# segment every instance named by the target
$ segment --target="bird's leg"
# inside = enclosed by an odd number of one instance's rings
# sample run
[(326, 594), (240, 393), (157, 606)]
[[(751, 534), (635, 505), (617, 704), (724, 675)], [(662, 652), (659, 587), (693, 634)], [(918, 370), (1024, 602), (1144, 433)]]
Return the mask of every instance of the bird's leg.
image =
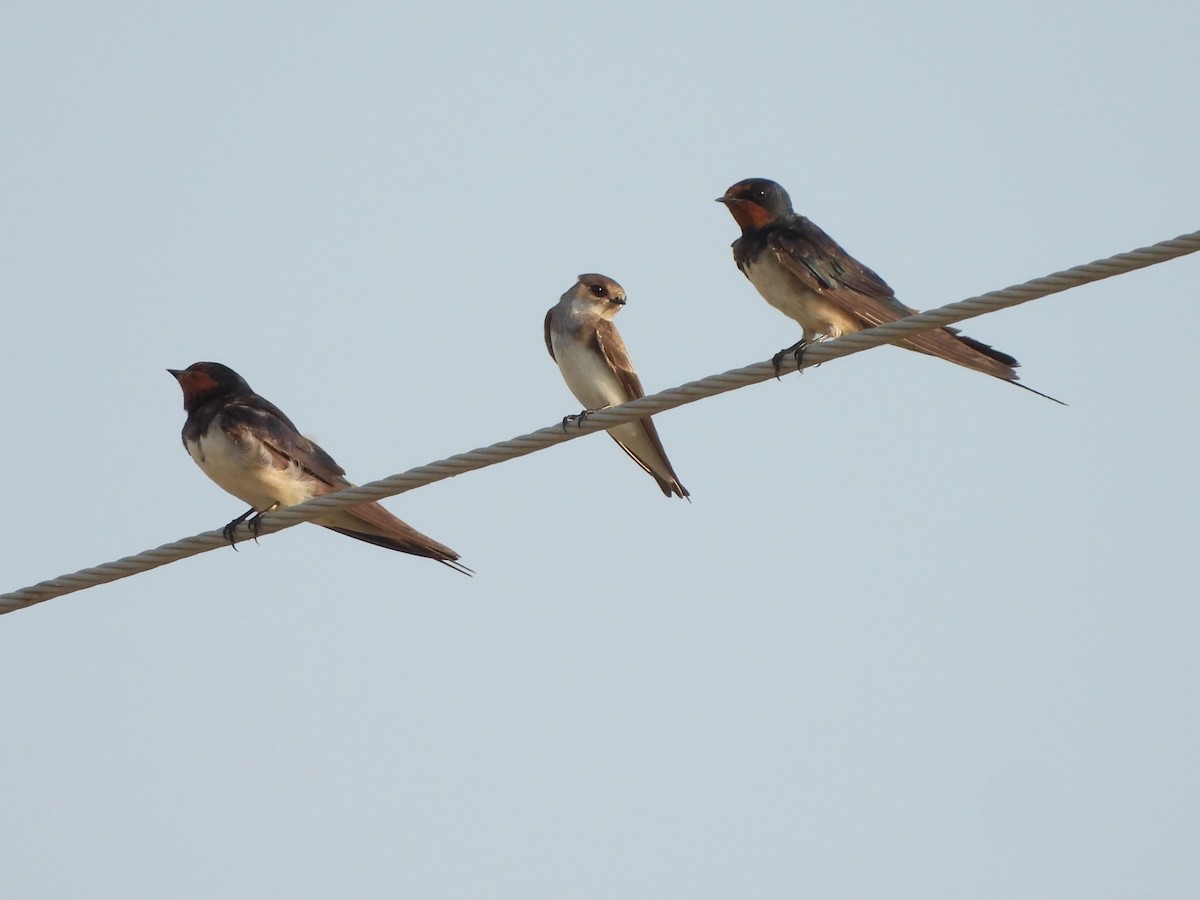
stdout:
[(247, 524), (249, 530), (255, 542), (258, 543), (258, 539), (262, 526), (261, 519), (263, 515), (277, 509), (280, 504), (276, 503), (253, 516)]
[(236, 544), (234, 539), (234, 535), (239, 525), (249, 517), (256, 513), (255, 509), (252, 507), (244, 513), (227, 524), (222, 530), (222, 535), (231, 545), (237, 551)]
[(781, 374), (781, 364), (784, 357), (790, 354), (793, 358), (795, 362), (796, 368), (799, 372), (805, 350), (808, 346), (808, 341), (803, 338), (793, 345), (780, 351), (772, 357), (772, 363), (774, 368), (775, 376), (778, 380)]

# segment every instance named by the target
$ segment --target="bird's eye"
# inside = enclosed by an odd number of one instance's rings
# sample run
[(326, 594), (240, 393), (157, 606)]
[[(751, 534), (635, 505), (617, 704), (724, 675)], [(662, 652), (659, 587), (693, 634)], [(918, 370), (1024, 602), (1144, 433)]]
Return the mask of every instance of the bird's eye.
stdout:
[(590, 289), (593, 294), (598, 297), (604, 297), (606, 294), (606, 290), (604, 286), (596, 284), (597, 285), (591, 285)]

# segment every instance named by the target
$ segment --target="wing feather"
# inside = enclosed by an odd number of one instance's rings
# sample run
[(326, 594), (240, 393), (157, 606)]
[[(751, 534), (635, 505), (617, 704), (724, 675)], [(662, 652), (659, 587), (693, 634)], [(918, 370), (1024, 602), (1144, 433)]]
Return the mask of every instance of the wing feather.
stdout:
[(551, 358), (557, 362), (553, 348), (552, 333), (552, 320), (556, 307), (553, 307), (547, 311), (544, 321), (544, 337), (546, 346)]
[[(648, 416), (627, 424), (639, 429), (658, 458), (649, 462), (645, 461), (613, 431), (608, 432), (627, 455), (656, 480), (665, 495), (687, 497), (689, 493), (679, 481), (668, 458), (652, 419)], [(621, 336), (610, 320), (603, 320), (598, 323), (592, 337), (594, 349), (599, 352), (616, 375), (623, 390), (630, 401), (644, 396), (644, 390)], [(651, 462), (661, 467), (657, 472)]]
[[(351, 487), (343, 468), (319, 445), (300, 434), (288, 417), (270, 402), (256, 395), (227, 404), (221, 416), (221, 425), (231, 439), (240, 442), (239, 434), (248, 430), (256, 436), (272, 456), (277, 467), (299, 466), (317, 482), (315, 495), (323, 495)], [(377, 502), (366, 502), (322, 516), (317, 522), (339, 533), (386, 548), (436, 560), (468, 574), (472, 571), (456, 562), (460, 554), (447, 546), (425, 535), (398, 518)], [(360, 523), (362, 528), (346, 527)]]
[[(846, 316), (861, 323), (864, 328), (890, 323), (918, 312), (897, 300), (892, 289), (875, 273), (855, 260), (815, 225), (803, 220), (810, 227), (781, 230), (771, 236), (768, 246), (781, 265), (806, 288), (837, 308)], [(895, 342), (904, 347), (960, 364), (966, 367), (1009, 381), (1016, 380), (1015, 359), (973, 339), (960, 337), (953, 331), (941, 327)]]
[(226, 406), (221, 417), (222, 427), (232, 439), (236, 439), (237, 432), (247, 429), (257, 436), (278, 459), (282, 467), (295, 464), (318, 480), (332, 487), (341, 488), (348, 485), (343, 468), (317, 444), (300, 434), (289, 418), (270, 402), (256, 396), (241, 399)]

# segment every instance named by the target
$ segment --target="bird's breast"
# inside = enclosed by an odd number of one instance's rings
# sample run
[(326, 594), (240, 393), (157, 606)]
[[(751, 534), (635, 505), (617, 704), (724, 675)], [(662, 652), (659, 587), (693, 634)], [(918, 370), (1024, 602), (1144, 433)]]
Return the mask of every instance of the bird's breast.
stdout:
[(315, 495), (313, 479), (298, 465), (281, 466), (265, 446), (253, 435), (243, 432), (236, 441), (216, 424), (196, 440), (189, 440), (185, 446), (195, 462), (213, 482), (232, 495), (260, 511), (276, 506), (290, 506), (301, 502)]
[(552, 339), (557, 363), (568, 387), (578, 400), (588, 409), (597, 409), (622, 403), (629, 399), (615, 372), (600, 353), (580, 340), (565, 336), (554, 335)]
[(760, 295), (771, 305), (800, 324), (807, 335), (826, 335), (835, 337), (858, 330), (853, 321), (839, 311), (837, 306), (804, 284), (790, 272), (769, 251), (761, 254), (754, 260), (747, 260), (743, 270)]

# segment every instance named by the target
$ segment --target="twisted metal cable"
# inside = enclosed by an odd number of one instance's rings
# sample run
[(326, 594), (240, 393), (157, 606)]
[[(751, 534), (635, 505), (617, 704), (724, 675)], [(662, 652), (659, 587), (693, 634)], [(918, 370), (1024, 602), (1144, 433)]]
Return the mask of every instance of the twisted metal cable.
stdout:
[[(518, 437), (456, 455), (358, 487), (317, 498), (266, 515), (261, 519), (260, 537), (293, 526), (336, 509), (392, 496), (473, 470), (484, 468), (598, 431), (776, 377), (773, 363), (769, 360), (708, 377), (591, 414), (576, 424), (557, 423)], [(1075, 267), (1000, 290), (994, 291), (809, 347), (804, 353), (801, 370), (930, 330), (1200, 251), (1200, 230), (1170, 240)], [(0, 595), (0, 615), (53, 598), (144, 572), (227, 544), (220, 528)], [(240, 541), (250, 537), (244, 525), (234, 537)]]

